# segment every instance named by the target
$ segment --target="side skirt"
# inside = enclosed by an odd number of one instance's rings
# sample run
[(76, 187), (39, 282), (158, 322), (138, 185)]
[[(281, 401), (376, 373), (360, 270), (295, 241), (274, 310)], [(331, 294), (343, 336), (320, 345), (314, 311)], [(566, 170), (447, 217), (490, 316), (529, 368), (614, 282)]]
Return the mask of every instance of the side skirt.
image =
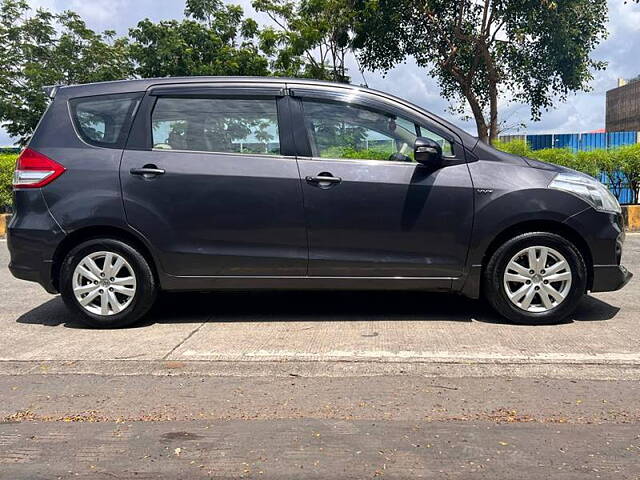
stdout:
[(459, 279), (450, 277), (318, 277), (299, 276), (281, 277), (257, 276), (214, 276), (210, 277), (178, 276), (163, 275), (161, 279), (161, 286), (163, 290), (171, 291), (216, 290), (251, 290), (255, 289), (276, 290), (402, 290), (419, 290), (439, 292), (452, 292), (454, 282), (458, 283)]

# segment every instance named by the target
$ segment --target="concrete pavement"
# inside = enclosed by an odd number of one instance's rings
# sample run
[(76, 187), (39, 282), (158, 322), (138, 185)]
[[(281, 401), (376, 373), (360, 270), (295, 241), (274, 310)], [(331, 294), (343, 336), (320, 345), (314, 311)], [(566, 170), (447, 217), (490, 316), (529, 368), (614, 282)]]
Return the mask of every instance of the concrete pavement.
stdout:
[[(479, 365), (487, 365), (499, 373), (512, 368), (538, 376), (541, 364), (562, 376), (570, 369), (590, 372), (594, 378), (637, 374), (640, 363), (640, 281), (635, 277), (623, 291), (586, 296), (570, 323), (552, 326), (520, 326), (506, 324), (482, 303), (450, 295), (392, 292), (278, 292), (183, 294), (164, 294), (143, 325), (123, 330), (93, 330), (85, 328), (70, 316), (59, 297), (47, 295), (38, 285), (13, 279), (7, 269), (8, 255), (5, 242), (0, 242), (0, 326), (0, 372), (32, 371), (45, 363), (51, 372), (124, 373), (182, 372), (247, 375), (302, 373), (314, 375), (375, 374), (408, 369), (417, 373), (438, 372), (440, 365), (455, 365), (449, 371), (472, 375)], [(630, 234), (627, 241), (623, 262), (632, 270), (640, 274), (640, 235)]]

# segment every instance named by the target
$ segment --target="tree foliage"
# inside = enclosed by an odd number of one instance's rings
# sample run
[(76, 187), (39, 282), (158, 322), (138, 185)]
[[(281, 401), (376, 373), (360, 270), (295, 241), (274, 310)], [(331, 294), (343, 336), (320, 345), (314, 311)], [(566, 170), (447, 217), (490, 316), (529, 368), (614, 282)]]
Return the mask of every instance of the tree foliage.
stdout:
[(625, 176), (629, 186), (633, 193), (632, 203), (640, 203), (640, 144), (621, 146), (616, 153), (616, 160), (620, 163), (619, 170)]
[(12, 204), (12, 192), (13, 174), (17, 158), (17, 154), (12, 154), (0, 153), (0, 215), (6, 211), (9, 211)]
[(48, 99), (41, 88), (46, 85), (84, 83), (126, 78), (132, 74), (132, 64), (128, 56), (128, 47), (126, 39), (116, 39), (113, 31), (97, 33), (88, 28), (77, 14), (67, 11), (57, 14), (41, 9), (32, 12), (25, 0), (4, 0), (0, 5), (0, 62), (2, 66), (0, 73), (0, 121), (11, 136), (17, 137), (20, 143), (25, 143), (46, 108)]
[(499, 130), (499, 101), (509, 99), (530, 105), (532, 120), (538, 120), (542, 111), (550, 107), (557, 98), (564, 100), (568, 93), (588, 88), (594, 70), (605, 68), (605, 63), (590, 59), (590, 54), (604, 36), (607, 9), (605, 0), (459, 0), (454, 2), (446, 0), (353, 0), (356, 13), (354, 46), (360, 49), (359, 58), (367, 68), (388, 70), (409, 56), (413, 56), (419, 65), (427, 68), (438, 81), (445, 97), (457, 103), (460, 114), (469, 106), (475, 120), (479, 137), (486, 142), (496, 140)]
[(270, 56), (272, 73), (280, 76), (303, 77), (342, 82), (348, 82), (349, 78), (345, 62), (345, 58), (351, 48), (350, 27), (353, 11), (346, 0), (302, 0), (298, 1), (278, 0), (254, 0), (252, 4), (257, 11), (266, 13), (277, 27), (267, 27), (260, 32), (260, 45), (263, 51)]
[(185, 12), (186, 19), (180, 21), (174, 20), (166, 20), (155, 23), (147, 19), (140, 21), (135, 28), (130, 29), (129, 34), (132, 40), (130, 49), (132, 58), (136, 65), (135, 73), (141, 77), (187, 76), (196, 75), (268, 75), (268, 59), (260, 53), (255, 38), (258, 32), (258, 26), (254, 20), (245, 18), (241, 7), (234, 5), (225, 5), (219, 0), (187, 0)]

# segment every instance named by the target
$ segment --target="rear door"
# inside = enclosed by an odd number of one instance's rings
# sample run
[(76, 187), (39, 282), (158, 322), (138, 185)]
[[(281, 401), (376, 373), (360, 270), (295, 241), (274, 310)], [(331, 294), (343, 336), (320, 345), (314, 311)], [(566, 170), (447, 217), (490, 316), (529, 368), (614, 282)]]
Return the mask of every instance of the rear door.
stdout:
[(283, 127), (287, 120), (286, 98), (281, 95), (281, 86), (201, 86), (177, 85), (151, 89), (144, 99), (122, 160), (121, 179), (126, 217), (130, 225), (144, 235), (160, 253), (162, 268), (169, 274), (179, 276), (255, 276), (306, 275), (308, 255), (307, 242), (298, 169)]
[[(371, 94), (347, 93), (293, 87), (295, 95), (294, 124), (298, 126), (296, 135), (301, 155), (298, 160), (301, 176), (309, 235), (309, 272), (310, 276), (431, 277), (443, 288), (449, 287), (452, 279), (462, 274), (468, 249), (473, 217), (473, 188), (462, 145), (450, 132), (387, 101), (375, 100)], [(425, 136), (440, 142), (447, 157), (441, 168), (431, 169), (413, 161), (413, 145), (417, 136)]]

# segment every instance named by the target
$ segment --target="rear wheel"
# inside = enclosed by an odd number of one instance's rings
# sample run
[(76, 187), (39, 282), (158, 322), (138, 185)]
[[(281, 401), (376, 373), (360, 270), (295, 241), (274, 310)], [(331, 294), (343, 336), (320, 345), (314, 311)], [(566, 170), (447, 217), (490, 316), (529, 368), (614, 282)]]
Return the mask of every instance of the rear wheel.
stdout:
[(62, 265), (60, 279), (60, 290), (64, 301), (68, 308), (78, 315), (83, 322), (93, 327), (112, 328), (127, 326), (137, 321), (151, 308), (156, 296), (156, 283), (148, 262), (138, 251), (122, 241), (113, 239), (93, 239), (80, 244), (68, 253)]
[(548, 324), (560, 322), (573, 312), (586, 290), (587, 276), (585, 262), (577, 248), (570, 242), (558, 235), (544, 232), (533, 232), (519, 235), (504, 243), (492, 256), (485, 270), (483, 284), (485, 297), (494, 308), (502, 315), (515, 323)]

